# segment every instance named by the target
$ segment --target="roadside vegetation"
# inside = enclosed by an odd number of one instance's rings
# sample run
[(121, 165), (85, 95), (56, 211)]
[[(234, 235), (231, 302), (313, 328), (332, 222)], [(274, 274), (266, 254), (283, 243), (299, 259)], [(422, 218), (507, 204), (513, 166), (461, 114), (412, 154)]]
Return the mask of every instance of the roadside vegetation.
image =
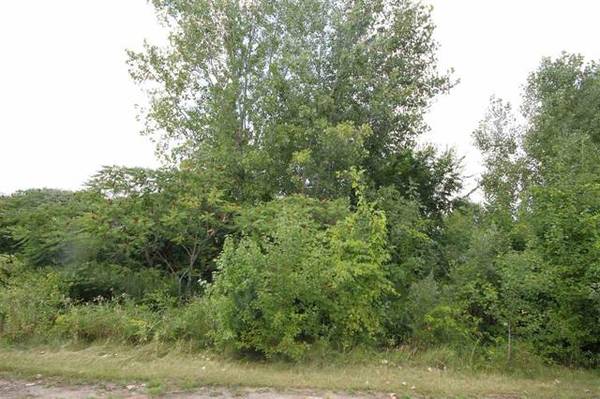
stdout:
[[(571, 53), (542, 61), (526, 82), (521, 113), (495, 98), (473, 136), (486, 168), (479, 182), (483, 200), (475, 203), (464, 192), (460, 157), (416, 141), (427, 128), (422, 118), (432, 100), (457, 83), (451, 73), (438, 71), (430, 10), (417, 2), (316, 0), (297, 2), (259, 0), (254, 2), (154, 0), (158, 16), (171, 29), (170, 44), (162, 49), (149, 44), (141, 53), (130, 52), (130, 74), (148, 93), (150, 106), (141, 113), (165, 166), (156, 170), (110, 166), (102, 169), (78, 192), (35, 188), (0, 197), (0, 334), (3, 371), (75, 375), (76, 370), (91, 378), (193, 378), (199, 354), (212, 353), (218, 366), (237, 368), (236, 374), (214, 371), (202, 382), (344, 389), (397, 389), (409, 369), (423, 394), (458, 395), (462, 385), (466, 395), (480, 395), (484, 389), (480, 374), (503, 393), (526, 390), (539, 397), (567, 386), (573, 397), (594, 389), (593, 370), (600, 361), (600, 66)], [(97, 344), (109, 342), (133, 358), (154, 347), (153, 368), (126, 368), (114, 358), (98, 356)], [(357, 353), (386, 362), (373, 369), (363, 360), (353, 363)], [(88, 350), (37, 350), (71, 344)], [(305, 382), (290, 382), (299, 373), (306, 375)], [(180, 355), (190, 366), (176, 365)]]

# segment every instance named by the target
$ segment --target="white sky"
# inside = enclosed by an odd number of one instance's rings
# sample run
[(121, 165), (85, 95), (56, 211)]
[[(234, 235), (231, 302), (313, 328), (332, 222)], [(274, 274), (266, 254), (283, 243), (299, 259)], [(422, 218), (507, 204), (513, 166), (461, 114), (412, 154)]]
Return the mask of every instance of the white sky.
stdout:
[[(18, 189), (41, 187), (76, 189), (103, 165), (157, 166), (152, 144), (138, 133), (141, 126), (136, 120), (134, 104), (144, 102), (142, 94), (130, 80), (125, 62), (125, 48), (140, 48), (144, 37), (154, 41), (161, 37), (161, 30), (156, 21), (151, 6), (144, 0), (0, 0), (0, 193), (10, 193)], [(437, 25), (436, 39), (441, 43), (440, 62), (443, 69), (453, 67), (461, 82), (451, 93), (437, 100), (428, 117), (432, 130), (423, 138), (444, 148), (454, 146), (465, 159), (465, 174), (479, 173), (478, 156), (471, 146), (471, 133), (486, 110), (489, 97), (494, 94), (517, 103), (521, 87), (530, 71), (534, 70), (543, 55), (557, 56), (563, 50), (581, 53), (590, 59), (600, 59), (600, 0), (428, 0), (435, 6), (434, 20)]]

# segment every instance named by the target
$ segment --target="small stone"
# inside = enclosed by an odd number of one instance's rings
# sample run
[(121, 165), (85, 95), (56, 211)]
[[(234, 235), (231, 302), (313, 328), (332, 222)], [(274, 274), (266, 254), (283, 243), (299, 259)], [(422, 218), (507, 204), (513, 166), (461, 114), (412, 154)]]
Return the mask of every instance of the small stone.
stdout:
[(403, 382), (400, 383), (404, 386), (408, 385), (407, 384), (407, 383), (403, 381)]

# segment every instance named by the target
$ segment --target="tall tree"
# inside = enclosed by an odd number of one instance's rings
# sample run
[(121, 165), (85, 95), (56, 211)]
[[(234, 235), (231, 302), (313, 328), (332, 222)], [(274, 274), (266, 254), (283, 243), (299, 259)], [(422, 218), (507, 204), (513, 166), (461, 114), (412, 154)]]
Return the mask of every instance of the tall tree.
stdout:
[(473, 134), (475, 144), (483, 156), (483, 164), (485, 168), (480, 183), (484, 193), (486, 207), (494, 223), (506, 230), (511, 227), (519, 202), (519, 198), (525, 183), (524, 175), (528, 169), (523, 147), (523, 138), (524, 130), (510, 104), (498, 98), (492, 98), (487, 114)]
[(277, 195), (299, 192), (322, 197), (347, 193), (350, 180), (337, 179), (352, 166), (364, 167), (373, 178), (389, 173), (388, 158), (413, 146), (415, 137), (424, 129), (423, 115), (432, 97), (452, 86), (449, 78), (436, 70), (436, 44), (432, 38), (433, 27), (429, 8), (408, 0), (351, 1), (347, 0), (311, 0), (300, 2), (280, 0), (153, 0), (155, 7), (170, 31), (169, 44), (165, 49), (148, 44), (142, 53), (130, 53), (131, 74), (135, 80), (149, 89), (150, 105), (146, 111), (147, 131), (157, 139), (160, 152), (171, 161), (188, 160), (198, 167), (222, 174), (232, 196), (238, 199), (268, 199)]
[(499, 255), (503, 260), (499, 280), (504, 281), (502, 289), (508, 302), (503, 305), (504, 318), (521, 321), (521, 331), (530, 331), (532, 339), (541, 351), (565, 362), (579, 362), (598, 363), (600, 310), (598, 278), (600, 271), (600, 123), (597, 111), (600, 107), (600, 67), (596, 62), (586, 63), (581, 56), (565, 54), (556, 59), (544, 59), (537, 71), (530, 75), (524, 97), (524, 123), (519, 129), (511, 128), (509, 110), (499, 102), (492, 103), (492, 115), (476, 134), (477, 143), (484, 152), (487, 169), (483, 180), (492, 220), (508, 234), (512, 245)]

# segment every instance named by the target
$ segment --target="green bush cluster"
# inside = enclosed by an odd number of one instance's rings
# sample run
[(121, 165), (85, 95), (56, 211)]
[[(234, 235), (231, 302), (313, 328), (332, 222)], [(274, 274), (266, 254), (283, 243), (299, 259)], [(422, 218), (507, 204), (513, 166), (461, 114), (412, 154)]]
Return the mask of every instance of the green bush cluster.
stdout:
[(66, 293), (66, 286), (57, 273), (52, 271), (44, 272), (18, 271), (14, 269), (10, 271), (15, 274), (0, 290), (0, 335), (12, 341), (41, 338), (48, 336), (61, 310), (66, 304), (67, 300)]
[[(197, 279), (194, 297), (182, 294), (174, 277), (155, 268), (139, 268), (92, 262), (45, 268), (34, 267), (16, 255), (2, 256), (0, 271), (0, 336), (10, 342), (64, 340), (85, 342), (108, 341), (130, 344), (185, 342), (196, 348), (212, 347), (263, 356), (298, 360), (324, 348), (343, 352), (360, 348), (389, 348), (408, 344), (423, 351), (438, 347), (451, 348), (470, 357), (506, 362), (524, 362), (519, 353), (534, 352), (543, 357), (573, 363), (594, 364), (594, 348), (585, 349), (591, 330), (580, 329), (581, 313), (566, 314), (539, 301), (544, 297), (550, 302), (560, 291), (548, 285), (547, 260), (529, 244), (525, 250), (512, 250), (512, 241), (499, 228), (479, 222), (472, 226), (483, 210), (473, 207), (457, 210), (445, 220), (445, 231), (438, 238), (438, 258), (432, 257), (433, 236), (411, 202), (388, 203), (394, 192), (387, 192), (376, 202), (365, 199), (358, 190), (356, 206), (293, 196), (242, 209), (234, 219), (239, 231), (226, 239), (211, 281)], [(581, 298), (593, 305), (593, 294)], [(520, 235), (533, 233), (520, 227)], [(388, 244), (393, 236), (394, 246)]]
[(116, 301), (69, 306), (56, 318), (52, 331), (60, 337), (84, 342), (105, 341), (117, 341), (125, 343), (138, 344), (146, 343), (152, 340), (160, 319), (158, 315), (128, 301), (122, 303)]
[[(104, 273), (95, 274), (101, 276), (96, 283), (89, 274), (85, 283), (98, 289), (109, 288), (110, 297), (97, 296), (86, 302), (80, 295), (68, 296), (74, 292), (79, 293), (71, 287), (80, 285), (80, 280), (74, 281), (70, 273), (59, 273), (50, 269), (32, 270), (13, 257), (0, 257), (0, 271), (4, 276), (0, 290), (0, 337), (11, 342), (41, 342), (59, 339), (90, 343), (96, 341), (112, 341), (120, 343), (141, 344), (155, 341), (164, 342), (193, 341), (195, 348), (208, 346), (212, 326), (210, 310), (205, 299), (199, 298), (183, 302), (173, 293), (169, 278), (162, 277), (162, 283), (153, 285), (155, 289), (138, 298), (125, 292), (115, 296), (117, 289), (128, 283), (121, 281), (107, 287)], [(155, 273), (140, 273), (152, 276), (151, 281), (157, 282)], [(116, 267), (108, 265), (107, 269), (112, 272)], [(148, 291), (152, 284), (145, 287)]]
[(55, 319), (49, 336), (80, 342), (110, 341), (125, 344), (145, 344), (153, 342), (170, 343), (184, 342), (189, 343), (196, 348), (206, 348), (210, 343), (212, 328), (211, 316), (205, 300), (198, 299), (176, 306), (164, 308), (162, 312), (155, 311), (143, 304), (136, 303), (129, 299), (120, 298), (97, 303), (69, 306), (62, 311)]
[(260, 352), (268, 356), (281, 355), (297, 359), (316, 342), (328, 342), (339, 350), (362, 344), (372, 344), (381, 332), (383, 316), (381, 306), (383, 296), (393, 290), (385, 276), (384, 265), (388, 257), (385, 247), (386, 233), (384, 216), (369, 204), (361, 200), (356, 211), (329, 228), (323, 229), (301, 203), (292, 203), (265, 222), (269, 229), (260, 237), (245, 235), (237, 243), (232, 239), (227, 241), (218, 262), (219, 268), (209, 295), (213, 302), (217, 319), (216, 342), (239, 350)]
[(206, 348), (213, 344), (213, 332), (215, 331), (214, 310), (209, 301), (205, 298), (196, 298), (182, 306), (166, 309), (162, 314), (161, 324), (155, 336), (159, 341), (168, 343), (181, 342), (186, 342), (191, 344), (195, 348)]

